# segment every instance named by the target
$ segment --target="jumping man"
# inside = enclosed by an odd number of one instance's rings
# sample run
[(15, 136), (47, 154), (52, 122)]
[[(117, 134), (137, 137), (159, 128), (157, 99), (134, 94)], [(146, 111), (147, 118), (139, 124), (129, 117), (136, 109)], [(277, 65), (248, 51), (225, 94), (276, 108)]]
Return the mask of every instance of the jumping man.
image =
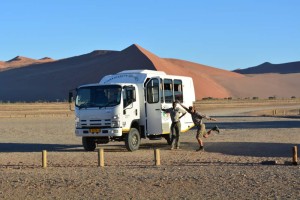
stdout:
[(193, 122), (197, 128), (197, 131), (196, 138), (199, 144), (199, 149), (196, 150), (199, 151), (204, 151), (204, 145), (202, 139), (201, 141), (201, 137), (207, 138), (211, 132), (212, 131), (220, 132), (219, 128), (216, 126), (207, 132), (205, 126), (202, 119), (212, 120), (213, 121), (217, 121), (216, 119), (200, 113), (196, 111), (194, 107), (190, 106), (189, 108), (186, 107), (180, 103), (180, 104), (187, 112), (191, 114)]

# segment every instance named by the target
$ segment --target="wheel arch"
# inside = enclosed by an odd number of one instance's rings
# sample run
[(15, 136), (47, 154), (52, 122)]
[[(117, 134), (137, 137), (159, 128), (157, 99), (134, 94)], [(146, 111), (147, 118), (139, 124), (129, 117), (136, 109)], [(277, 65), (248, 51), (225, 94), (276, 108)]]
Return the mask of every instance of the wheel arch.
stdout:
[(141, 134), (140, 126), (138, 120), (133, 120), (131, 124), (130, 128), (136, 128), (139, 132), (140, 136)]

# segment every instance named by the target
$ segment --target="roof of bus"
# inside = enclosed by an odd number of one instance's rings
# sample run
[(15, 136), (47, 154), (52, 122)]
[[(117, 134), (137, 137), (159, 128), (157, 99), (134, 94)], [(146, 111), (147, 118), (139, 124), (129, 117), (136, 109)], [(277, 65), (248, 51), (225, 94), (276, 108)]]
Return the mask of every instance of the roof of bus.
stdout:
[(166, 75), (166, 73), (162, 71), (150, 70), (141, 69), (139, 70), (125, 70), (118, 73), (116, 74), (134, 74), (132, 73), (139, 74), (151, 74), (162, 75)]

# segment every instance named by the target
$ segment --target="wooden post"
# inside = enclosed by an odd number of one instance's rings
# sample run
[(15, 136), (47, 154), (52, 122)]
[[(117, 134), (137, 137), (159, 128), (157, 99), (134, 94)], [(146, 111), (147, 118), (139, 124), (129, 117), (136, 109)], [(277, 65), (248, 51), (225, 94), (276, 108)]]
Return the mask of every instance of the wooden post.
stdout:
[(297, 146), (294, 146), (293, 149), (293, 160), (292, 164), (295, 165), (297, 165), (297, 156), (298, 158), (297, 153)]
[(103, 148), (99, 148), (98, 151), (98, 167), (104, 167), (104, 149)]
[(160, 150), (159, 149), (155, 149), (154, 152), (155, 164), (156, 166), (160, 166), (161, 162), (160, 164)]
[(42, 166), (43, 168), (47, 168), (47, 152), (48, 151), (44, 150), (42, 152)]

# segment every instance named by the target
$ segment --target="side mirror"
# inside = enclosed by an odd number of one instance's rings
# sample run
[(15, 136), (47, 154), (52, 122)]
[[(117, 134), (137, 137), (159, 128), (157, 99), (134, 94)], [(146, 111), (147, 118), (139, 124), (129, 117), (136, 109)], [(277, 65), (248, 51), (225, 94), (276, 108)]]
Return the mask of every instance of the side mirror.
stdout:
[(69, 92), (69, 99), (68, 97), (69, 103), (72, 103), (73, 99), (73, 93), (71, 92)]

